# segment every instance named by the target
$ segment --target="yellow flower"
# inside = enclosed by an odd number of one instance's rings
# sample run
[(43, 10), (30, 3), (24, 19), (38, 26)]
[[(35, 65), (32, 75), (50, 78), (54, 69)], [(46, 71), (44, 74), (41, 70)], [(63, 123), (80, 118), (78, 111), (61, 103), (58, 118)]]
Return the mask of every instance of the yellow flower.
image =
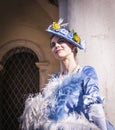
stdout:
[(60, 28), (60, 24), (56, 22), (53, 22), (52, 28), (55, 30), (61, 29)]
[(80, 43), (81, 40), (79, 36), (75, 33), (73, 37), (74, 40), (78, 43)]

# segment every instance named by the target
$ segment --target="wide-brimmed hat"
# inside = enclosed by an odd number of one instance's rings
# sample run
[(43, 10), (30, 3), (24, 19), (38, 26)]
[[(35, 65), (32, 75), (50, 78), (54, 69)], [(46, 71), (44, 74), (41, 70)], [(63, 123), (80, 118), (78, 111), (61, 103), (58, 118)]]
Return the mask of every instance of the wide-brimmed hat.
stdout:
[(46, 30), (48, 33), (54, 34), (64, 38), (71, 43), (72, 43), (78, 47), (80, 49), (81, 49), (85, 50), (85, 46), (84, 41), (81, 41), (81, 39), (78, 35), (77, 32), (76, 32), (73, 30), (70, 31), (70, 30), (65, 27), (69, 24), (67, 23), (62, 24), (63, 20), (61, 17), (58, 22), (54, 22), (50, 25), (49, 26)]

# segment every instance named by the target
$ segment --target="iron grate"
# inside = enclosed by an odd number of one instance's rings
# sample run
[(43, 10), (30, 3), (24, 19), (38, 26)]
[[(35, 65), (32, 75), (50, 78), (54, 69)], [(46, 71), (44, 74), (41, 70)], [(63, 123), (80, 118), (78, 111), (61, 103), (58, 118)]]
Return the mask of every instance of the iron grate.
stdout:
[(2, 125), (0, 125), (0, 126), (2, 129), (0, 130), (18, 130), (19, 128), (19, 124), (18, 119), (22, 113), (24, 108), (24, 104), (26, 96), (30, 93), (37, 93), (39, 90), (39, 69), (35, 66), (35, 62), (38, 62), (38, 59), (36, 55), (30, 50), (26, 48), (16, 48), (12, 50), (7, 54), (6, 59), (3, 70), (2, 75), (1, 95), (1, 110), (0, 114), (1, 120), (0, 119)]

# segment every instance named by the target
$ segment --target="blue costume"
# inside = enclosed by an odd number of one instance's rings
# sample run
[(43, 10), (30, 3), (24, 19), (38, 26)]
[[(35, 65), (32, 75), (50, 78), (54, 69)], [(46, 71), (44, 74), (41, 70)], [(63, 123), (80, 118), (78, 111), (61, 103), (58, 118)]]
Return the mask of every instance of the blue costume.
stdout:
[(22, 128), (28, 130), (113, 130), (113, 127), (108, 122), (106, 123), (105, 117), (103, 109), (103, 99), (99, 96), (98, 79), (96, 74), (94, 68), (93, 68), (89, 66), (84, 66), (86, 67), (81, 68), (76, 72), (69, 74), (61, 76), (60, 74), (54, 74), (49, 81), (49, 82), (44, 88), (43, 92), (38, 94), (37, 93), (35, 97), (30, 96), (26, 101), (25, 108), (24, 112), (22, 116), (23, 121)]

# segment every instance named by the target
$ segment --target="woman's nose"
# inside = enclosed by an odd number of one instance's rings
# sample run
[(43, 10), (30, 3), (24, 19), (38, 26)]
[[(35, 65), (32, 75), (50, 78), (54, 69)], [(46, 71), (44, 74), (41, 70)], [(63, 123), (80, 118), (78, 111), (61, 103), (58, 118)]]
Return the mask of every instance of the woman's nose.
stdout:
[(55, 47), (61, 46), (60, 45), (57, 41), (55, 44)]
[(51, 42), (50, 45), (51, 48), (58, 46), (59, 46), (59, 43), (57, 42)]
[(55, 49), (56, 49), (60, 48), (60, 44), (56, 43), (55, 45)]

